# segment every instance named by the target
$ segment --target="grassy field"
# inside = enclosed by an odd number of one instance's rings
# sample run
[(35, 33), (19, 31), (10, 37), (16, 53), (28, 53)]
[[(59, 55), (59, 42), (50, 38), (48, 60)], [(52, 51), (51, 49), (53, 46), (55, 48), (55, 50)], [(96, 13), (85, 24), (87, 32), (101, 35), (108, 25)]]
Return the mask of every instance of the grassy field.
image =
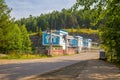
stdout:
[(37, 35), (37, 33), (29, 33), (29, 36)]
[[(76, 29), (62, 29), (70, 33), (73, 32), (74, 33), (78, 32), (80, 33), (93, 34), (98, 33), (98, 30), (88, 29), (80, 29), (79, 31)], [(30, 33), (29, 36), (32, 36), (38, 34), (36, 33)], [(53, 29), (53, 31), (54, 31), (54, 30)]]
[(86, 29), (80, 29), (79, 31), (76, 29), (71, 30), (73, 29), (64, 29), (70, 33), (72, 32), (75, 33), (77, 32), (82, 33), (93, 34), (98, 33), (98, 30)]

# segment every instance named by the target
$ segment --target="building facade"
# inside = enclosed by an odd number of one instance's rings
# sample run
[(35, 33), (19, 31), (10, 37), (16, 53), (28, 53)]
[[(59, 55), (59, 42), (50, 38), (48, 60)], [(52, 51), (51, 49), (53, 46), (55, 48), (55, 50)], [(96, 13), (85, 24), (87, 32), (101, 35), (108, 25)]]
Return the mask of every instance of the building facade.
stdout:
[[(62, 52), (60, 53), (62, 54), (66, 54), (73, 53), (71, 54), (80, 53), (82, 51), (83, 47), (90, 48), (91, 48), (92, 44), (91, 45), (92, 40), (90, 39), (83, 39), (83, 37), (81, 36), (70, 36), (67, 31), (62, 30), (58, 30), (56, 31), (52, 31), (52, 33), (48, 32), (49, 31), (44, 31), (42, 37), (42, 44), (47, 47), (48, 47), (47, 50), (51, 49), (49, 47), (51, 44), (52, 46), (52, 53), (54, 54)], [(50, 37), (52, 39), (50, 43)], [(58, 52), (54, 50), (60, 50)], [(60, 49), (55, 49), (53, 48), (57, 48), (56, 47)]]

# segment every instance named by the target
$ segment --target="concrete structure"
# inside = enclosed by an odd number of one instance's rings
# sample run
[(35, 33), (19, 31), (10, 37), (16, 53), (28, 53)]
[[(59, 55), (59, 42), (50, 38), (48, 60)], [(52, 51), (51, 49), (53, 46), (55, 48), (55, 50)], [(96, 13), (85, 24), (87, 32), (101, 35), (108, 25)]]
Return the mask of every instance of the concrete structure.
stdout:
[(91, 48), (92, 46), (92, 39), (88, 39), (88, 48)]
[[(68, 35), (68, 32), (61, 30), (57, 31), (52, 33), (52, 45), (55, 46), (61, 46), (64, 51), (66, 48), (66, 41), (65, 40)], [(50, 33), (49, 33), (46, 31), (43, 32), (43, 37), (42, 42), (44, 46), (49, 46), (50, 44)]]
[(83, 44), (83, 37), (81, 36), (76, 36), (78, 42), (77, 47), (77, 51), (79, 54), (82, 50)]
[(62, 46), (62, 49), (65, 50), (67, 45), (66, 39), (68, 35), (68, 32), (61, 30), (59, 30), (54, 33), (57, 34), (60, 38), (60, 46)]
[(83, 46), (89, 48), (93, 47), (92, 46), (92, 39), (84, 39), (83, 42)]

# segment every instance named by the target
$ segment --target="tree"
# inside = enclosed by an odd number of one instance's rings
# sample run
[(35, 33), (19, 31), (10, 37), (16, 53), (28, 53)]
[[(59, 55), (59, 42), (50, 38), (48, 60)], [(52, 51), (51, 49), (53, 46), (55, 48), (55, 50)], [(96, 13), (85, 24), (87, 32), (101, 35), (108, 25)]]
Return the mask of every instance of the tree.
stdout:
[(23, 52), (25, 50), (30, 50), (31, 48), (31, 42), (28, 34), (25, 26), (23, 24), (20, 28), (22, 35), (22, 48)]
[[(30, 48), (31, 42), (27, 33), (27, 31), (25, 27), (26, 26), (21, 26), (21, 27), (14, 23), (14, 20), (10, 18), (10, 11), (11, 11), (6, 4), (4, 0), (0, 0), (0, 52), (5, 53), (9, 51), (16, 50), (22, 50), (20, 49), (29, 50)], [(20, 23), (19, 25), (21, 25)]]
[(38, 32), (37, 20), (35, 19), (34, 18), (33, 23), (34, 32)]
[(12, 30), (14, 32), (12, 33), (11, 31), (11, 34), (9, 34), (10, 37), (8, 41), (9, 41), (9, 45), (7, 45), (8, 49), (11, 50), (21, 50), (22, 46), (22, 37), (21, 39), (22, 35), (20, 29), (17, 24), (13, 24), (12, 26), (14, 26)]
[(42, 30), (43, 29), (39, 28), (38, 34), (41, 38), (42, 34)]
[[(101, 27), (100, 32), (100, 36), (103, 41), (103, 46), (108, 49), (105, 49), (109, 52), (110, 52), (112, 53), (108, 56), (111, 56), (111, 62), (113, 58), (117, 58), (114, 60), (120, 61), (120, 52), (119, 54), (120, 50), (120, 42), (119, 44), (120, 40), (120, 32), (119, 34), (120, 30), (120, 11), (119, 13), (120, 9), (120, 1), (114, 0), (110, 3), (109, 4), (108, 9), (108, 13), (106, 13), (105, 20), (106, 22), (104, 27), (105, 28)], [(104, 40), (106, 39), (109, 41)], [(104, 33), (103, 31), (104, 29)], [(115, 56), (117, 57), (114, 57)]]
[(120, 0), (75, 0), (77, 1), (75, 5), (73, 6), (73, 10), (79, 9), (77, 8), (80, 6), (84, 7), (84, 11), (91, 10), (90, 14), (91, 14), (89, 18), (93, 20), (92, 21), (91, 24), (94, 25), (95, 25), (101, 21), (101, 20), (105, 21), (103, 23), (98, 26), (100, 26), (99, 33), (102, 43), (103, 46), (106, 51), (108, 59), (109, 59), (110, 56), (112, 58), (111, 61), (114, 57), (114, 60), (119, 61), (120, 61)]
[(80, 32), (80, 26), (78, 24), (77, 29), (76, 33), (77, 32), (78, 35)]
[(13, 29), (14, 27), (12, 21), (10, 19), (10, 15), (9, 15), (11, 10), (9, 9), (4, 0), (0, 0), (0, 52), (4, 52), (4, 53), (8, 51), (10, 48), (7, 47), (11, 45), (10, 39), (11, 41), (11, 37), (14, 32)]
[[(16, 21), (16, 23), (20, 25), (21, 27), (21, 25), (25, 25), (27, 29), (28, 32), (38, 32), (38, 30), (40, 27), (43, 31), (50, 28), (50, 25), (52, 29), (58, 29), (56, 30), (61, 29), (65, 29), (69, 28), (69, 29), (73, 27), (76, 28), (77, 28), (78, 25), (82, 27), (80, 28), (98, 28), (95, 26), (91, 27), (90, 23), (90, 19), (88, 17), (90, 16), (87, 14), (91, 12), (95, 10), (90, 11), (92, 10), (83, 11), (85, 10), (76, 10), (75, 12), (71, 12), (71, 10), (69, 9), (64, 9), (60, 12), (56, 11), (54, 11), (51, 13), (46, 14), (42, 14), (39, 16), (35, 17), (31, 15), (30, 14), (29, 18), (23, 18), (19, 20)], [(91, 21), (93, 21), (93, 20), (91, 16)]]

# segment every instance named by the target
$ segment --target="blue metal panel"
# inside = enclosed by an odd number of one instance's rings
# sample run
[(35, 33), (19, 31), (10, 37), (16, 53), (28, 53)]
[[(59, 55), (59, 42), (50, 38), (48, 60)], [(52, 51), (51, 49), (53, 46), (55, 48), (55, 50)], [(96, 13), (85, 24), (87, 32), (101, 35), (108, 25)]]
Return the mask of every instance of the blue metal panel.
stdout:
[(92, 41), (92, 39), (87, 39), (83, 41), (83, 45), (87, 47), (88, 47), (88, 43)]
[(77, 47), (78, 43), (77, 39), (71, 39), (70, 41), (70, 45), (74, 47)]
[(83, 45), (87, 47), (88, 47), (88, 41), (86, 40), (87, 41), (83, 41)]
[[(49, 45), (50, 43), (50, 34), (45, 33), (44, 32), (42, 37), (43, 39), (42, 38), (43, 42), (42, 40), (43, 45)], [(60, 41), (60, 37), (58, 36), (53, 36), (52, 34), (52, 44), (55, 45), (59, 45)]]

